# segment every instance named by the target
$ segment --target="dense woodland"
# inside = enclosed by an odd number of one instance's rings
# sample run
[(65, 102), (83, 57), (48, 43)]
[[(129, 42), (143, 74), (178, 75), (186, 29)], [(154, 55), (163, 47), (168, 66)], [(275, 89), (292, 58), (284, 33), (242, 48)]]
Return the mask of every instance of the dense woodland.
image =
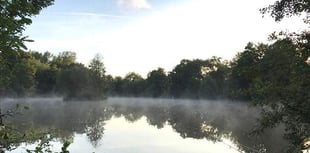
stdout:
[[(109, 96), (152, 97), (184, 98), (225, 99), (233, 99), (245, 101), (258, 99), (262, 101), (263, 95), (272, 95), (286, 96), (292, 90), (299, 90), (294, 92), (302, 93), (309, 90), (307, 84), (309, 84), (309, 68), (308, 53), (303, 42), (308, 41), (308, 37), (306, 34), (304, 39), (300, 40), (285, 37), (285, 38), (277, 40), (270, 44), (260, 44), (248, 43), (243, 51), (237, 54), (233, 60), (229, 61), (223, 60), (219, 57), (212, 57), (208, 59), (196, 59), (192, 60), (184, 59), (169, 72), (161, 68), (156, 69), (149, 72), (146, 78), (134, 72), (128, 73), (125, 77), (113, 76), (105, 74), (105, 70), (103, 58), (98, 54), (91, 60), (89, 65), (85, 65), (76, 61), (76, 53), (68, 51), (62, 52), (57, 55), (53, 55), (49, 52), (20, 51), (10, 57), (6, 64), (1, 64), (1, 96), (32, 96), (36, 95), (43, 96), (57, 95), (77, 99), (88, 100), (105, 98)], [(300, 87), (294, 87), (300, 85)]]
[[(310, 41), (310, 34), (309, 29), (299, 33), (289, 33), (281, 32), (270, 35), (270, 44), (262, 44), (248, 43), (243, 51), (237, 54), (232, 61), (224, 61), (217, 57), (206, 59), (183, 60), (168, 73), (161, 68), (150, 71), (146, 78), (142, 78), (139, 74), (132, 72), (124, 77), (115, 77), (106, 74), (104, 64), (100, 55), (96, 55), (87, 66), (76, 61), (76, 56), (74, 52), (66, 51), (56, 55), (46, 52), (29, 51), (24, 44), (29, 39), (22, 34), (26, 26), (31, 24), (31, 16), (39, 14), (41, 9), (53, 4), (53, 0), (39, 1), (22, 1), (0, 1), (0, 27), (0, 95), (10, 97), (39, 95), (44, 96), (55, 95), (62, 96), (67, 100), (75, 99), (88, 100), (94, 100), (103, 99), (109, 96), (133, 96), (179, 98), (231, 99), (245, 101), (262, 107), (262, 117), (260, 121), (260, 126), (255, 132), (259, 132), (268, 127), (273, 127), (282, 122), (286, 128), (286, 138), (292, 143), (292, 149), (288, 152), (298, 152), (304, 148), (303, 141), (310, 136)], [(280, 22), (283, 18), (295, 15), (306, 14), (304, 21), (309, 24), (310, 2), (306, 0), (280, 0), (267, 7), (261, 9), (262, 14), (274, 17), (275, 21)], [(0, 125), (2, 125), (2, 115), (0, 111)]]

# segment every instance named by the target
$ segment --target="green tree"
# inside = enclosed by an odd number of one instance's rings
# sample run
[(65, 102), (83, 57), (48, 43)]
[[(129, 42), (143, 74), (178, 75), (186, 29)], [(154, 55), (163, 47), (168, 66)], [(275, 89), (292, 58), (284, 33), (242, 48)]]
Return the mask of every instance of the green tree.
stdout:
[(22, 32), (24, 31), (26, 26), (31, 24), (32, 22), (31, 17), (35, 15), (38, 15), (42, 9), (48, 6), (53, 4), (54, 0), (30, 0), (32, 1), (26, 0), (1, 0), (0, 3), (0, 21), (1, 19), (0, 28), (1, 26), (0, 33), (0, 51), (5, 54), (9, 52), (16, 51), (18, 51), (22, 49), (26, 49), (26, 47), (24, 43), (25, 41), (29, 41), (26, 36), (23, 36)]
[(300, 51), (304, 48), (300, 48), (289, 39), (285, 39), (283, 40), (279, 40), (268, 47), (262, 59), (258, 70), (260, 74), (256, 78), (253, 82), (250, 91), (252, 99), (255, 103), (263, 107), (262, 117), (260, 120), (261, 130), (269, 127), (273, 127), (283, 122), (287, 130), (285, 136), (292, 142), (292, 146), (290, 152), (299, 152), (303, 147), (303, 140), (310, 137), (310, 133), (308, 129), (310, 128), (310, 122), (309, 118), (310, 112), (310, 100), (309, 102), (310, 94), (309, 95), (310, 87), (310, 67), (300, 55)]
[(230, 97), (242, 100), (250, 100), (251, 98), (250, 91), (249, 91), (256, 77), (259, 75), (258, 66), (262, 58), (267, 47), (266, 45), (262, 44), (255, 45), (252, 43), (248, 43), (244, 51), (238, 54), (235, 58), (231, 64), (231, 73), (229, 82), (230, 86)]
[(225, 98), (226, 95), (227, 97), (227, 86), (229, 71), (228, 63), (226, 61), (222, 62), (221, 58), (217, 57), (213, 57), (211, 58), (206, 60), (207, 65), (203, 67), (202, 68), (202, 72), (203, 78), (201, 81), (201, 83), (199, 91), (199, 97), (204, 98), (212, 99), (221, 98)]
[(146, 81), (147, 86), (148, 90), (150, 93), (152, 97), (159, 97), (165, 95), (168, 90), (168, 78), (163, 68), (159, 68), (156, 70), (154, 70), (149, 73), (148, 74)]
[(15, 61), (8, 70), (10, 69), (10, 71), (8, 71), (8, 74), (2, 74), (7, 76), (7, 81), (5, 86), (3, 86), (6, 95), (23, 95), (27, 93), (30, 93), (34, 91), (35, 83), (35, 77), (34, 79), (37, 70), (40, 69), (48, 67), (48, 65), (43, 64), (39, 61), (33, 58), (28, 52), (20, 51), (15, 53), (15, 57), (16, 57)]
[(49, 52), (48, 51), (43, 53), (43, 54), (39, 52), (31, 51), (30, 52), (31, 56), (37, 60), (39, 60), (41, 63), (46, 64), (50, 64), (51, 60), (53, 59), (53, 55)]
[(59, 75), (57, 79), (57, 90), (66, 96), (63, 98), (66, 100), (88, 100), (93, 98), (91, 76), (89, 69), (88, 69), (82, 64), (71, 64), (71, 65), (62, 70)]
[[(23, 50), (27, 49), (24, 43), (30, 41), (27, 36), (23, 36), (23, 32), (26, 26), (32, 23), (31, 17), (38, 14), (44, 8), (48, 6), (53, 4), (54, 0), (1, 0), (0, 3), (0, 39), (0, 96), (4, 92), (10, 88), (12, 88), (19, 93), (23, 93), (24, 89), (31, 88), (34, 82), (33, 78), (35, 71), (32, 61), (20, 55), (20, 52), (24, 55)], [(5, 150), (10, 150), (12, 146), (16, 143), (22, 142), (25, 138), (25, 134), (21, 134), (16, 131), (11, 131), (14, 127), (9, 127), (3, 123), (2, 117), (5, 115), (1, 113), (1, 106), (0, 108), (0, 139), (1, 143), (0, 148), (0, 152), (5, 152)], [(64, 144), (63, 148), (63, 152), (67, 151), (68, 144)], [(9, 138), (13, 136), (14, 139)], [(4, 148), (1, 146), (4, 145)]]
[(202, 70), (205, 64), (205, 61), (200, 60), (196, 59), (198, 60), (182, 60), (181, 63), (176, 66), (169, 74), (169, 81), (171, 86), (170, 89), (170, 94), (174, 97), (179, 98), (182, 96), (197, 98), (197, 94), (200, 87), (200, 82), (203, 77), (202, 72), (203, 74)]
[(54, 67), (54, 66), (59, 69), (63, 69), (71, 65), (72, 64), (76, 63), (76, 53), (74, 52), (69, 51), (65, 51), (60, 53), (59, 52), (58, 56), (54, 57), (53, 58), (51, 62), (51, 66)]
[(0, 3), (0, 34), (0, 77), (0, 91), (2, 94), (5, 92), (12, 82), (12, 73), (18, 58), (17, 52), (26, 49), (25, 42), (30, 41), (27, 36), (23, 36), (23, 32), (26, 26), (32, 23), (31, 16), (38, 15), (41, 10), (46, 7), (53, 4), (54, 0), (47, 0), (41, 1), (35, 0), (31, 1), (27, 0), (2, 0)]
[[(98, 73), (97, 69), (92, 69), (94, 68), (98, 68), (99, 66), (95, 64), (98, 63), (103, 66), (102, 61), (96, 61), (99, 59), (95, 58), (94, 58), (91, 63), (91, 69), (89, 69), (82, 64), (75, 63), (71, 64), (60, 71), (56, 81), (57, 87), (57, 91), (64, 95), (65, 100), (95, 100), (102, 99), (106, 98), (107, 91), (107, 87), (106, 83), (105, 76), (104, 74), (98, 74)], [(101, 67), (103, 70), (100, 72), (104, 72), (104, 67)]]
[(49, 68), (45, 69), (38, 69), (35, 75), (36, 85), (36, 89), (39, 94), (49, 94), (53, 92), (54, 92), (56, 85), (56, 80), (58, 71), (56, 69), (52, 68)]
[(0, 27), (0, 63), (1, 67), (0, 79), (1, 90), (6, 90), (5, 88), (13, 81), (9, 78), (12, 78), (12, 73), (11, 73), (18, 56), (16, 52), (21, 50), (26, 49), (25, 42), (30, 41), (27, 36), (23, 36), (23, 32), (26, 26), (32, 23), (31, 17), (38, 14), (44, 8), (48, 6), (53, 4), (53, 0), (46, 0), (42, 1), (34, 0), (36, 1), (20, 0), (2, 0), (0, 3), (0, 22), (1, 20)]
[[(260, 11), (264, 14), (270, 14), (275, 20), (276, 21), (280, 21), (285, 17), (290, 17), (294, 15), (300, 15), (301, 13), (305, 13), (309, 14), (310, 12), (310, 1), (308, 0), (278, 0), (273, 3), (275, 4), (270, 5), (267, 7), (261, 9)], [(309, 15), (307, 20), (306, 18), (306, 22), (308, 20), (309, 22)]]
[(102, 78), (105, 76), (105, 69), (103, 61), (103, 57), (99, 54), (96, 54), (94, 58), (91, 61), (89, 65), (90, 70), (94, 73), (97, 77)]
[(107, 91), (108, 87), (108, 81), (105, 75), (105, 69), (102, 56), (98, 54), (96, 54), (94, 58), (91, 61), (89, 65), (90, 71), (91, 71), (91, 75), (93, 90), (93, 95), (101, 99), (104, 99), (106, 96)]
[(34, 87), (35, 83), (34, 85), (35, 70), (33, 66), (25, 59), (22, 59), (20, 62), (15, 65), (12, 71), (13, 73), (13, 75), (11, 79), (12, 83), (10, 85), (10, 89), (15, 93), (18, 95), (22, 95), (26, 94), (27, 90), (28, 90)]
[(124, 78), (124, 84), (123, 91), (124, 89), (124, 94), (128, 96), (136, 96), (134, 97), (140, 96), (144, 93), (145, 87), (145, 81), (142, 77), (142, 76), (136, 73), (132, 72), (129, 72)]
[(1, 56), (0, 57), (0, 95), (4, 95), (8, 94), (8, 90), (10, 85), (12, 82), (12, 77), (13, 75), (12, 70), (16, 63), (17, 59), (17, 55), (15, 53), (9, 52), (5, 54), (2, 52), (0, 52)]
[(117, 76), (113, 78), (112, 81), (112, 82), (109, 88), (110, 93), (109, 94), (113, 96), (120, 96), (124, 95), (124, 80), (121, 78), (123, 77)]
[[(310, 105), (309, 96), (310, 98), (310, 80), (310, 68), (309, 61), (310, 53), (309, 49), (310, 43), (310, 35), (308, 30), (301, 33), (286, 33), (280, 32), (280, 34), (272, 37), (276, 42), (268, 50), (263, 59), (261, 68), (266, 75), (257, 80), (255, 84), (254, 97), (258, 101), (255, 101), (265, 107), (268, 106), (271, 108), (263, 111), (260, 125), (264, 128), (269, 127), (273, 127), (277, 123), (283, 123), (286, 127), (286, 138), (291, 141), (292, 145), (291, 149), (287, 152), (303, 152), (300, 150), (304, 149), (304, 140), (310, 137), (310, 133), (308, 129), (310, 128), (310, 122), (308, 118)], [(310, 23), (309, 17), (310, 9), (310, 1), (306, 0), (277, 0), (274, 4), (260, 10), (264, 14), (270, 14), (276, 21), (280, 21), (285, 17), (289, 17), (306, 13), (305, 23)]]

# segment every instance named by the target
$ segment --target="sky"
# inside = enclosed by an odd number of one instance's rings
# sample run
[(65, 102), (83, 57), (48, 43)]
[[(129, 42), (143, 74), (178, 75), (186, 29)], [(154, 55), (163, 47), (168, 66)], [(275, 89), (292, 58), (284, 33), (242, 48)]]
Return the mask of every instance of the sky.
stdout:
[(278, 23), (268, 16), (262, 17), (259, 11), (259, 9), (272, 4), (275, 0), (156, 0), (55, 0), (55, 4), (45, 9), (37, 16), (33, 17), (33, 23), (26, 29), (25, 34), (31, 38), (35, 42), (27, 43), (28, 49), (41, 52), (49, 51), (57, 56), (59, 52), (66, 51), (73, 51), (77, 53), (77, 61), (87, 65), (92, 58), (98, 53), (102, 55), (107, 73), (116, 76), (124, 76), (130, 72), (136, 72), (145, 77), (149, 71), (162, 67), (167, 71), (171, 71), (183, 59), (205, 59), (215, 56), (221, 57), (228, 60), (232, 59), (237, 53), (242, 51), (248, 42), (261, 43), (268, 43), (268, 35), (275, 31), (285, 30), (286, 31), (301, 31), (307, 27), (300, 18), (296, 17), (285, 19), (282, 22)]

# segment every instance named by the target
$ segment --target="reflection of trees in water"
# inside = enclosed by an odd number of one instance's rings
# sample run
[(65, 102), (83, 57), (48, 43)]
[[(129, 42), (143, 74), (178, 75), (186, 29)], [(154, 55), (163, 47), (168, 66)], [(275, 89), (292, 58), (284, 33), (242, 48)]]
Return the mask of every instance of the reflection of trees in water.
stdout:
[(11, 122), (13, 122), (15, 126), (19, 128), (20, 131), (24, 131), (32, 127), (36, 129), (50, 129), (49, 132), (53, 137), (62, 140), (73, 140), (74, 133), (83, 134), (85, 133), (93, 145), (96, 146), (103, 135), (104, 129), (104, 121), (109, 120), (112, 116), (110, 111), (106, 108), (104, 103), (90, 102), (80, 102), (68, 103), (48, 101), (39, 102), (33, 102), (27, 103), (31, 109), (23, 113), (23, 116), (12, 118)]
[(208, 126), (208, 123), (206, 123), (207, 119), (205, 115), (203, 113), (196, 111), (191, 111), (189, 110), (185, 107), (181, 105), (177, 105), (170, 108), (169, 112), (169, 117), (168, 121), (171, 126), (184, 138), (190, 137), (199, 139), (206, 138), (206, 139), (214, 141), (219, 140), (218, 130), (211, 126)]
[(198, 104), (182, 103), (182, 100), (171, 102), (171, 100), (167, 100), (160, 103), (156, 100), (152, 100), (152, 102), (135, 102), (135, 99), (125, 101), (121, 102), (116, 99), (112, 99), (107, 102), (73, 102), (69, 103), (45, 101), (41, 102), (34, 102), (28, 103), (31, 109), (30, 111), (26, 112), (22, 118), (15, 118), (12, 120), (22, 131), (26, 126), (18, 126), (24, 123), (32, 123), (27, 125), (36, 128), (54, 128), (53, 137), (63, 140), (73, 140), (75, 133), (86, 134), (90, 142), (96, 147), (99, 143), (103, 136), (104, 132), (105, 121), (110, 120), (112, 116), (119, 117), (123, 116), (128, 122), (134, 122), (145, 116), (148, 123), (160, 129), (167, 125), (172, 127), (181, 137), (185, 138), (206, 139), (214, 142), (219, 141), (223, 138), (227, 138), (234, 142), (240, 149), (250, 153), (251, 152), (267, 149), (267, 152), (281, 152), (286, 148), (280, 148), (286, 145), (282, 139), (280, 139), (282, 133), (275, 130), (270, 130), (259, 136), (255, 136), (249, 135), (249, 131), (253, 128), (258, 111), (254, 110), (250, 110), (245, 106), (237, 104), (226, 104), (224, 105), (216, 103), (202, 103)]
[(153, 105), (152, 105), (148, 107), (144, 114), (147, 118), (147, 122), (151, 125), (152, 125), (158, 128), (158, 129), (163, 128), (167, 121), (168, 121), (169, 116), (169, 111), (164, 107)]
[(122, 116), (130, 122), (136, 121), (143, 116), (145, 116), (149, 124), (157, 127), (158, 128), (162, 128), (166, 125), (171, 126), (181, 137), (186, 138), (205, 139), (216, 142), (224, 138), (230, 139), (232, 141), (242, 150), (248, 153), (257, 152), (284, 152), (287, 144), (282, 138), (282, 131), (277, 129), (267, 131), (261, 135), (249, 135), (256, 121), (256, 117), (258, 117), (258, 110), (250, 109), (246, 106), (242, 104), (220, 104), (216, 103), (212, 104), (207, 103), (203, 104), (174, 103), (170, 105), (164, 104), (151, 103), (147, 105), (136, 103), (131, 101), (124, 104), (119, 103), (109, 105), (113, 108), (113, 112), (118, 117)]
[(96, 147), (99, 145), (99, 141), (102, 139), (104, 132), (104, 127), (105, 123), (103, 122), (98, 121), (92, 126), (88, 127), (86, 131), (86, 134), (92, 144)]

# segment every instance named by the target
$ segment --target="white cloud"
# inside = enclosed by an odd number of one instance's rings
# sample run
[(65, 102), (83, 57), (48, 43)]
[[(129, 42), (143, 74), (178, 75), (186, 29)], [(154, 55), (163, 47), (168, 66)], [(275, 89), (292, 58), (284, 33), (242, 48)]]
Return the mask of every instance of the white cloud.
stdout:
[(151, 8), (151, 5), (146, 1), (148, 0), (117, 0), (117, 5), (121, 7), (129, 8), (140, 9), (147, 9)]

